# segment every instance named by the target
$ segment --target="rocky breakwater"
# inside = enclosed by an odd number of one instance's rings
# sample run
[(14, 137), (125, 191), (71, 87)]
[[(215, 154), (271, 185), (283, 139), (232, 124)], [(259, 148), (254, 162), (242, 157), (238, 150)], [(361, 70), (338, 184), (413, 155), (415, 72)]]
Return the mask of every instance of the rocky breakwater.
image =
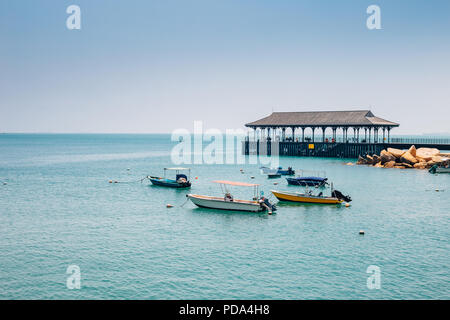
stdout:
[(387, 150), (382, 150), (380, 155), (368, 155), (364, 157), (360, 156), (356, 164), (361, 165), (370, 165), (376, 167), (392, 168), (405, 169), (409, 168), (422, 169), (426, 169), (431, 167), (436, 164), (443, 162), (448, 155), (440, 153), (440, 150), (433, 148), (420, 148), (416, 149), (414, 145), (407, 150), (403, 150), (392, 148), (387, 148)]

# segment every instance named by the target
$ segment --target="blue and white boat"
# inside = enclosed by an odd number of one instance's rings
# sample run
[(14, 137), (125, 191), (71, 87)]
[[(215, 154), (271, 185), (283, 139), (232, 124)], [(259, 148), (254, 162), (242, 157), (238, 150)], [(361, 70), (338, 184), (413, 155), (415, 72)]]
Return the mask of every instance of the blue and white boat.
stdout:
[[(164, 177), (149, 176), (147, 177), (153, 185), (158, 186), (174, 188), (187, 188), (191, 187), (190, 177), (190, 168), (164, 168)], [(166, 178), (166, 171), (176, 171), (175, 179), (170, 179)], [(188, 171), (188, 175), (181, 173), (184, 171)]]
[(295, 173), (294, 169), (293, 171), (292, 168), (293, 167), (287, 167), (289, 168), (285, 170), (284, 171), (282, 167), (274, 168), (264, 167), (260, 167), (261, 173), (274, 176), (272, 175), (294, 175)]

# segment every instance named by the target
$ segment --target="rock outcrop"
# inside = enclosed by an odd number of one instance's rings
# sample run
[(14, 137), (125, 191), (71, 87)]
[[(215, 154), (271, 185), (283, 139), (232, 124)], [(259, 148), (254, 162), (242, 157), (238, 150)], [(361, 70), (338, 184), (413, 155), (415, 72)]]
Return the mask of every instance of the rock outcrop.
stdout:
[(391, 161), (395, 161), (396, 157), (392, 154), (389, 152), (385, 150), (382, 150), (380, 154), (381, 162), (383, 164), (384, 164)]
[(413, 168), (418, 169), (426, 169), (431, 167), (444, 161), (448, 158), (447, 154), (441, 154), (439, 150), (434, 148), (418, 148), (417, 150), (413, 144), (408, 150), (402, 150), (394, 148), (389, 148), (386, 150), (382, 150), (379, 155), (374, 154), (374, 155), (359, 156), (356, 164), (361, 165), (370, 165), (376, 167), (390, 168), (407, 169)]
[(405, 151), (398, 149), (392, 148), (388, 148), (387, 151), (391, 154), (395, 156), (396, 158), (400, 158), (405, 152)]

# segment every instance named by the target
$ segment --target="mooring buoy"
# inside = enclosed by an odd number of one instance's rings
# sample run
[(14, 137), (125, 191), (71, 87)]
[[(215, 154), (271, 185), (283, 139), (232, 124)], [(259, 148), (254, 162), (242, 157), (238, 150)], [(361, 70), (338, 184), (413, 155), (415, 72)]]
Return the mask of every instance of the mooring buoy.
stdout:
[(345, 207), (350, 207), (350, 205), (351, 204), (347, 203), (346, 202)]
[(364, 235), (365, 234), (364, 230), (360, 230), (359, 233), (360, 235)]
[(166, 205), (167, 208), (170, 208), (175, 207), (173, 205), (169, 204)]

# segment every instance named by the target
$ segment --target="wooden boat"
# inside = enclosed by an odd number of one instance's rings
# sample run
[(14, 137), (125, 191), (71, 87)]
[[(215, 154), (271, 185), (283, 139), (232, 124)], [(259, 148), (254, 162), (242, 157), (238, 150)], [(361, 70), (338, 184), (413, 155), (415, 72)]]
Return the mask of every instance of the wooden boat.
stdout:
[[(185, 171), (189, 171), (188, 175), (190, 175), (190, 169), (188, 168), (164, 168), (164, 177), (149, 176), (147, 177), (151, 182), (153, 185), (165, 187), (176, 188), (187, 188), (191, 187), (191, 185), (189, 177), (182, 173), (180, 172)], [(169, 171), (174, 171), (176, 172), (175, 179), (170, 179), (166, 178), (166, 172)]]
[(349, 196), (345, 196), (339, 191), (331, 188), (331, 196), (326, 196), (321, 192), (315, 196), (311, 191), (306, 190), (306, 193), (294, 192), (279, 191), (273, 190), (271, 191), (278, 200), (283, 201), (303, 203), (329, 204), (339, 204), (345, 201), (350, 203), (351, 199)]
[[(188, 194), (187, 197), (197, 206), (203, 208), (236, 211), (256, 212), (267, 211), (271, 214), (276, 209), (275, 205), (271, 204), (267, 198), (262, 197), (258, 197), (258, 184), (250, 184), (241, 182), (223, 181), (214, 181), (212, 182), (221, 184), (224, 195), (223, 197), (218, 197), (192, 194)], [(228, 191), (227, 186), (254, 187), (255, 197), (251, 200), (246, 200), (234, 199), (230, 192)]]

